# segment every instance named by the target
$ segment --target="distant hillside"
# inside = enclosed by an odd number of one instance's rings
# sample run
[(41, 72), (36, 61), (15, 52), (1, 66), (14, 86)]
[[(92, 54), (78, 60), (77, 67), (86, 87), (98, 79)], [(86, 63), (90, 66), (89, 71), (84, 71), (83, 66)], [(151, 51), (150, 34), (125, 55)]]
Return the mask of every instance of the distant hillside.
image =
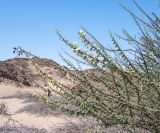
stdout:
[(61, 66), (55, 62), (51, 60), (42, 58), (34, 58), (30, 59), (24, 58), (13, 58), (15, 59), (11, 59), (4, 61), (0, 61), (0, 76), (1, 80), (6, 79), (13, 80), (17, 82), (19, 82), (25, 85), (30, 86), (34, 85), (34, 83), (36, 83), (43, 82), (43, 81), (42, 77), (41, 77), (36, 69), (37, 68), (33, 65), (32, 61), (44, 72), (52, 76), (53, 76), (58, 79), (59, 78), (66, 78), (63, 73), (60, 72), (57, 68), (57, 67), (61, 67), (62, 69), (62, 66)]

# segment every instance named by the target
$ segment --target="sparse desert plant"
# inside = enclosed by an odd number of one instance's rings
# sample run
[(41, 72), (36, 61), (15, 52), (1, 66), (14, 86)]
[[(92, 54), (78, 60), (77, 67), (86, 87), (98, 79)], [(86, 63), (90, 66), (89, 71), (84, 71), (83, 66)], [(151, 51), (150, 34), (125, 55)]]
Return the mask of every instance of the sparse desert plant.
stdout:
[(7, 110), (7, 108), (5, 104), (4, 103), (0, 103), (0, 115), (8, 115)]
[[(72, 87), (62, 84), (55, 79), (40, 71), (43, 77), (51, 82), (53, 86), (55, 86), (59, 89), (51, 89), (56, 93), (64, 98), (66, 101), (55, 101), (42, 96), (39, 96), (42, 100), (51, 106), (58, 107), (64, 110), (78, 115), (91, 116), (97, 118), (97, 120), (102, 122), (104, 126), (108, 127), (120, 125), (130, 130), (138, 128), (149, 130), (149, 131), (159, 133), (160, 131), (160, 18), (154, 13), (152, 13), (153, 16), (148, 15), (134, 0), (134, 3), (140, 11), (147, 18), (143, 20), (135, 14), (128, 8), (122, 6), (133, 18), (138, 27), (140, 32), (137, 37), (134, 37), (125, 30), (123, 30), (124, 36), (120, 36), (116, 34), (109, 33), (110, 37), (111, 37), (114, 48), (108, 48), (103, 45), (83, 27), (78, 34), (85, 48), (80, 48), (77, 42), (69, 42), (57, 29), (57, 33), (62, 41), (77, 55), (77, 58), (72, 56), (65, 52), (69, 57), (80, 64), (89, 65), (95, 74), (91, 76), (86, 75), (82, 70), (77, 67), (69, 60), (60, 55), (67, 64), (75, 72), (68, 72), (67, 69), (58, 68), (59, 70), (70, 74), (72, 78), (71, 82), (74, 84), (79, 85), (81, 91), (78, 94)], [(13, 50), (20, 55), (25, 54), (28, 56), (35, 56), (18, 47)], [(124, 42), (129, 44), (131, 49), (123, 49), (119, 42)]]

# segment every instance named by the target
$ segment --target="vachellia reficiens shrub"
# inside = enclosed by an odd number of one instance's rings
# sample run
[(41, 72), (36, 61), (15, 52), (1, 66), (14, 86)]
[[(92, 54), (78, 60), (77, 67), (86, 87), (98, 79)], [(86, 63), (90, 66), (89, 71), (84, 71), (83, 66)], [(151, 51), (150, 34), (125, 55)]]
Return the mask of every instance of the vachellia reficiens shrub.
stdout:
[[(79, 44), (75, 42), (73, 43), (64, 38), (60, 32), (56, 30), (60, 38), (77, 56), (72, 56), (66, 52), (64, 53), (80, 65), (88, 65), (92, 72), (88, 73), (84, 72), (80, 68), (75, 66), (73, 62), (67, 59), (61, 54), (61, 56), (70, 68), (71, 68), (69, 72), (67, 68), (58, 68), (61, 72), (70, 74), (71, 82), (76, 85), (75, 89), (73, 87), (60, 83), (55, 79), (40, 71), (43, 77), (53, 84), (52, 85), (57, 87), (57, 89), (51, 89), (57, 94), (63, 97), (66, 100), (60, 101), (55, 101), (42, 96), (41, 99), (51, 106), (58, 107), (66, 111), (79, 115), (91, 116), (102, 122), (104, 126), (108, 127), (111, 126), (120, 125), (131, 128), (141, 128), (160, 133), (160, 19), (154, 12), (150, 17), (134, 0), (133, 2), (146, 18), (147, 19), (143, 20), (132, 12), (129, 8), (122, 6), (133, 18), (139, 29), (139, 34), (135, 37), (131, 35), (125, 30), (123, 30), (124, 35), (120, 36), (116, 34), (109, 33), (114, 48), (108, 48), (103, 45), (91, 34), (83, 27), (78, 34), (84, 47), (81, 49)], [(25, 54), (28, 56), (35, 56), (18, 47), (13, 50), (19, 54)], [(122, 49), (120, 42), (124, 42), (130, 44), (130, 49)]]

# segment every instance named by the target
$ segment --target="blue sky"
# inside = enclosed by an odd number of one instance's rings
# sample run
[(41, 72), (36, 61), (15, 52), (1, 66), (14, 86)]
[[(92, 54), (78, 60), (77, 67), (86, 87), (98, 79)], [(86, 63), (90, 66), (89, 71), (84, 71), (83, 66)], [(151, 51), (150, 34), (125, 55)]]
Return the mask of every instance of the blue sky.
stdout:
[[(122, 28), (127, 29), (130, 33), (135, 34), (137, 33), (137, 29), (135, 24), (129, 14), (120, 7), (119, 2), (131, 8), (135, 12), (141, 16), (135, 6), (132, 2), (132, 0), (0, 0), (0, 60), (4, 60), (9, 58), (13, 58), (16, 56), (12, 54), (12, 48), (18, 45), (27, 50), (35, 54), (46, 58), (50, 58), (61, 64), (63, 64), (58, 54), (58, 51), (62, 51), (62, 49), (67, 49), (63, 42), (60, 41), (54, 29), (57, 28), (65, 35), (65, 37), (71, 41), (77, 41), (78, 37), (77, 33), (80, 29), (81, 26), (83, 26), (96, 37), (102, 42), (106, 45), (110, 42), (108, 35), (109, 30), (117, 33), (121, 33)], [(149, 13), (153, 11), (158, 13), (158, 0), (137, 0), (138, 3)]]

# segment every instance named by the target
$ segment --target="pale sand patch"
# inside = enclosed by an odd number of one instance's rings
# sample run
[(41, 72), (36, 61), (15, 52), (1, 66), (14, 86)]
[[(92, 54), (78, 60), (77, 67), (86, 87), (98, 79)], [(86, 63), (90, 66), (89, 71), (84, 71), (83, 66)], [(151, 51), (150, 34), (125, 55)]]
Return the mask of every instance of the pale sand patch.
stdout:
[[(76, 118), (72, 117), (60, 112), (56, 111), (51, 111), (51, 113), (45, 113), (47, 112), (47, 108), (45, 106), (34, 99), (28, 96), (23, 96), (26, 91), (33, 91), (33, 88), (21, 88), (14, 85), (7, 85), (1, 84), (0, 87), (0, 102), (1, 102), (5, 103), (8, 109), (8, 111), (11, 115), (12, 119), (13, 119), (26, 126), (40, 129), (44, 128), (47, 130), (52, 130), (57, 128), (63, 126), (68, 123), (71, 122), (78, 124), (79, 122), (78, 118)], [(39, 92), (41, 91), (37, 89), (36, 91), (40, 91)], [(45, 92), (40, 92), (43, 93)]]

